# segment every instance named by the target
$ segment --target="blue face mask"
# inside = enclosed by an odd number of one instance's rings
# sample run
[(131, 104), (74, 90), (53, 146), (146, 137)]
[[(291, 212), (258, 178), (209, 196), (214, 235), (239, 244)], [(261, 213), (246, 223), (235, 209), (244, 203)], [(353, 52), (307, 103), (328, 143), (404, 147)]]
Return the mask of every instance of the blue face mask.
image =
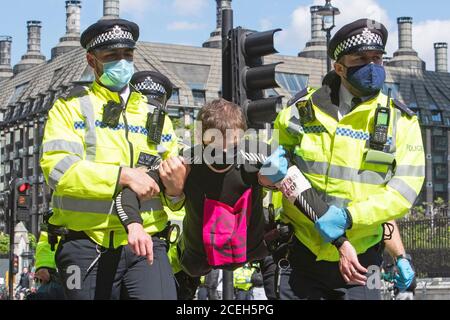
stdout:
[(106, 87), (112, 91), (117, 92), (123, 89), (130, 81), (134, 73), (134, 66), (133, 62), (123, 59), (122, 60), (114, 61), (103, 64), (103, 73), (99, 79), (102, 84)]
[(347, 67), (347, 73), (346, 80), (356, 89), (364, 96), (369, 96), (377, 94), (382, 88), (385, 81), (386, 75), (385, 70), (383, 66), (372, 63), (364, 65), (352, 67)]

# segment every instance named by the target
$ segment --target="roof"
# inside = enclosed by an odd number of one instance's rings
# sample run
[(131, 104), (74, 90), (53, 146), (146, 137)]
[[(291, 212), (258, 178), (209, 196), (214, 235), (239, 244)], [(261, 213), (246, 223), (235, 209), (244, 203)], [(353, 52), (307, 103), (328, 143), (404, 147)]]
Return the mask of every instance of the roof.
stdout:
[[(218, 97), (221, 90), (221, 50), (211, 48), (144, 42), (138, 42), (135, 58), (135, 65), (136, 71), (155, 70), (167, 75), (179, 90), (180, 106), (195, 106), (192, 90), (204, 90), (207, 101)], [(42, 64), (37, 65), (10, 78), (0, 82), (0, 110), (21, 108), (36, 109), (48, 109), (56, 96), (73, 86), (73, 82), (88, 81), (93, 79), (92, 69), (87, 65), (84, 48), (77, 48)], [(414, 69), (394, 67), (386, 67), (387, 73), (387, 82), (399, 100), (425, 116), (441, 110), (444, 117), (449, 111), (449, 119), (447, 123), (450, 127), (450, 73), (444, 73)], [(277, 72), (300, 74), (308, 76), (308, 85), (314, 87), (320, 87), (322, 79), (326, 71), (325, 61), (311, 58), (277, 55), (273, 55), (266, 58), (266, 63), (284, 62), (277, 67)], [(284, 88), (276, 88), (277, 93), (285, 96), (286, 101), (291, 97), (290, 92)], [(47, 96), (46, 106), (41, 105)], [(25, 114), (31, 111), (21, 112)]]

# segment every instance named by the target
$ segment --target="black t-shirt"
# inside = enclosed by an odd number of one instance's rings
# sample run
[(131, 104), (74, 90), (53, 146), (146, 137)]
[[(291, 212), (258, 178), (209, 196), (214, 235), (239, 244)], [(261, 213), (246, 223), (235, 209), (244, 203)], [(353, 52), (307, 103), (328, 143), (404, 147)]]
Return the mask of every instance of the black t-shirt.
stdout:
[[(264, 234), (264, 219), (262, 199), (263, 199), (263, 191), (258, 182), (258, 165), (244, 164), (240, 165), (234, 164), (230, 170), (225, 173), (217, 173), (211, 170), (204, 162), (197, 164), (191, 164), (191, 171), (186, 182), (184, 192), (186, 196), (185, 208), (186, 210), (186, 215), (183, 221), (183, 234), (180, 248), (182, 253), (180, 259), (182, 265), (186, 272), (194, 276), (202, 275), (208, 272), (211, 268), (207, 263), (206, 253), (203, 244), (203, 211), (205, 198), (219, 201), (233, 207), (242, 195), (250, 188), (252, 189), (252, 209), (250, 219), (247, 223), (247, 259), (250, 261), (263, 258), (267, 253), (263, 240)], [(232, 269), (237, 266), (227, 266)]]

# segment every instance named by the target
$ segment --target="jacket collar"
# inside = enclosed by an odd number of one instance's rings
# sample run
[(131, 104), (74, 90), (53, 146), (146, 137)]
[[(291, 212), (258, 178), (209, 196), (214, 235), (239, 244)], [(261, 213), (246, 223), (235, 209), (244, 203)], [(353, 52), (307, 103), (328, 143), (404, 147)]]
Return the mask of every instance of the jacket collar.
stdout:
[[(106, 101), (111, 101), (111, 100), (117, 103), (121, 103), (120, 93), (111, 91), (105, 87), (101, 85), (96, 81), (95, 80), (92, 84), (91, 89), (94, 95)], [(130, 87), (130, 95), (128, 100), (127, 110), (129, 109), (128, 107), (135, 104), (135, 100), (137, 105), (138, 104), (143, 100), (144, 100), (144, 96), (138, 92), (131, 86)], [(124, 104), (127, 103), (127, 101), (124, 101)]]

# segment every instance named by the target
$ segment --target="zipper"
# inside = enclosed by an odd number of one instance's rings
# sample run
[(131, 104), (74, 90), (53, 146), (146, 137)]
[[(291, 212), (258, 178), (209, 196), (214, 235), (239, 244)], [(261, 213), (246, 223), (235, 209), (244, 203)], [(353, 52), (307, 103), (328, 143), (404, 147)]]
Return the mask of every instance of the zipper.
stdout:
[[(134, 154), (133, 145), (130, 141), (129, 138), (129, 134), (128, 123), (126, 115), (126, 109), (130, 98), (132, 94), (131, 90), (124, 107), (122, 113), (124, 119), (125, 129), (125, 136), (127, 141), (129, 145), (130, 153), (130, 168), (133, 168), (134, 162)], [(120, 100), (123, 105), (124, 102), (123, 97), (119, 95)]]

